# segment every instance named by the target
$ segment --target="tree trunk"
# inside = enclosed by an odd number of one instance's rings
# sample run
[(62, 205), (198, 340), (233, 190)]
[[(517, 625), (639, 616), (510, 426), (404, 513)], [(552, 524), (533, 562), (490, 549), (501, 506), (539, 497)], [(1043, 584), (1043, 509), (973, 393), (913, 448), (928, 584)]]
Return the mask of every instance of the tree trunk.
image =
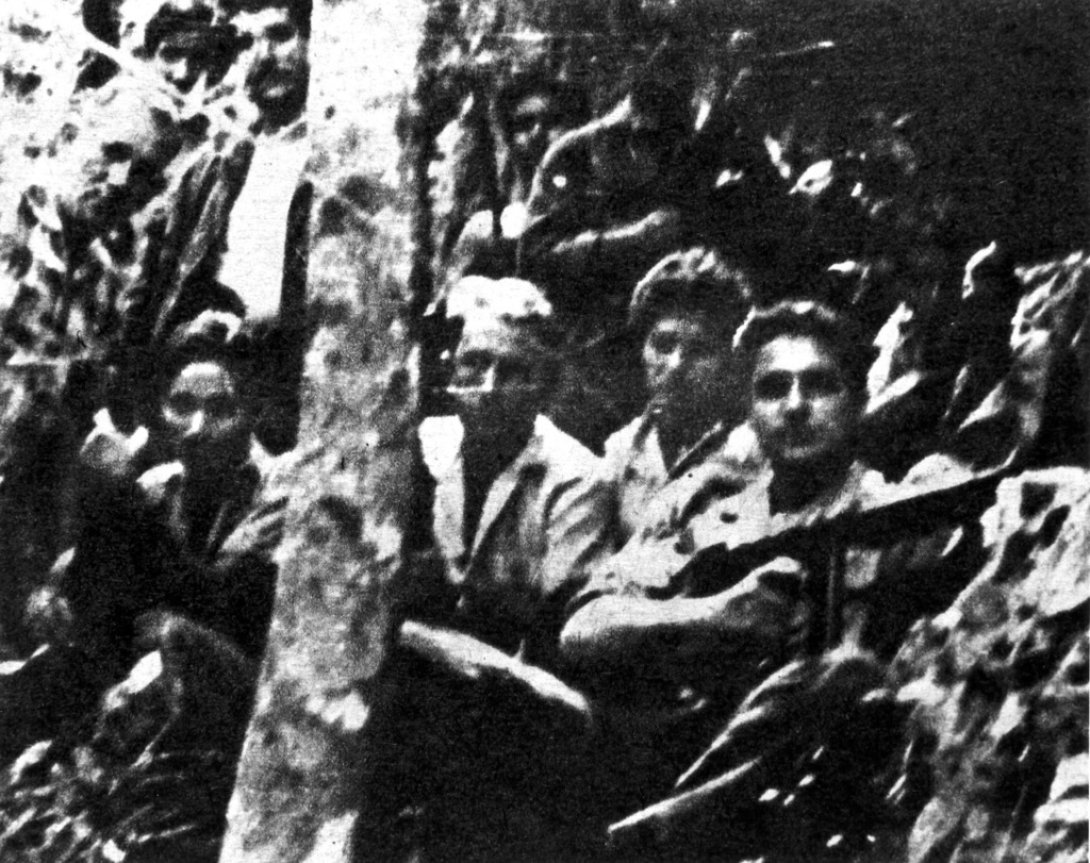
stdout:
[(414, 431), (417, 389), (408, 324), (409, 201), (392, 186), (398, 152), (394, 123), (403, 88), (411, 82), (423, 10), (406, 3), (393, 10), (378, 0), (338, 5), (328, 1), (315, 5), (310, 51), (312, 70), (309, 116), (313, 151), (311, 174), (315, 187), (308, 286), (315, 334), (306, 360), (300, 444), (276, 481), (290, 498), (273, 619), (229, 813), (221, 861), (348, 861), (368, 774), (367, 735), (384, 696), (379, 676), (391, 642), (391, 587), (402, 565), (413, 509)]

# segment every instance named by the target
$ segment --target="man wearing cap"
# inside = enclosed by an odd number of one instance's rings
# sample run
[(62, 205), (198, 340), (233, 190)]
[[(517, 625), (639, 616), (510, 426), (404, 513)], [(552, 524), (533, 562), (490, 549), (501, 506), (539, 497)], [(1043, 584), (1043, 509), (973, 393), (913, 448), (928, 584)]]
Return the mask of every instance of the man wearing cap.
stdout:
[(133, 354), (126, 363), (135, 387), (164, 339), (181, 323), (209, 308), (244, 316), (269, 360), (268, 375), (260, 382), (265, 409), (257, 419), (257, 438), (276, 455), (294, 446), (298, 429), (298, 393), (305, 342), (306, 279), (309, 245), (308, 233), (313, 187), (303, 172), (311, 151), (304, 118), (309, 76), (308, 51), (311, 8), (310, 0), (236, 0), (228, 6), (232, 24), (252, 45), (238, 60), (246, 66), (245, 92), (255, 115), (244, 136), (209, 143), (182, 178), (165, 224), (152, 234), (139, 279), (127, 298), (124, 329), (126, 346)]
[(640, 526), (653, 530), (693, 505), (693, 495), (723, 494), (740, 489), (760, 465), (760, 456), (750, 425), (743, 423), (743, 385), (732, 358), (732, 340), (748, 309), (751, 290), (747, 276), (708, 248), (698, 247), (664, 257), (635, 287), (629, 309), (629, 325), (641, 348), (649, 398), (645, 411), (605, 441), (604, 474), (615, 494), (615, 545), (620, 548)]
[[(79, 681), (66, 690), (59, 714), (68, 714), (85, 699), (122, 678), (141, 654), (160, 650), (167, 671), (182, 678), (187, 699), (213, 701), (226, 711), (215, 723), (227, 736), (226, 747), (239, 745), (247, 707), (246, 694), (256, 677), (272, 607), (277, 569), (270, 556), (279, 539), (283, 508), (277, 502), (263, 503), (260, 496), (269, 459), (253, 436), (249, 342), (236, 317), (209, 311), (179, 330), (164, 350), (155, 384), (157, 395), (152, 425), (127, 436), (116, 429), (106, 409), (96, 414), (96, 426), (81, 449), (81, 529), (75, 547), (61, 556), (51, 575), (51, 584), (33, 594), (27, 608), (31, 626), (60, 658), (46, 661), (70, 665), (59, 679)], [(66, 644), (74, 645), (75, 659), (66, 653)], [(5, 746), (18, 736), (10, 728)]]
[(692, 158), (693, 122), (689, 112), (692, 91), (681, 56), (667, 52), (641, 70), (629, 93), (610, 113), (561, 137), (547, 152), (536, 175), (528, 204), (528, 221), (519, 246), (519, 274), (542, 285), (558, 313), (574, 354), (577, 374), (564, 382), (552, 415), (561, 426), (595, 448), (611, 433), (637, 413), (641, 404), (637, 349), (625, 329), (625, 314), (632, 286), (664, 255), (692, 243), (703, 219), (702, 203), (711, 184), (705, 167)]

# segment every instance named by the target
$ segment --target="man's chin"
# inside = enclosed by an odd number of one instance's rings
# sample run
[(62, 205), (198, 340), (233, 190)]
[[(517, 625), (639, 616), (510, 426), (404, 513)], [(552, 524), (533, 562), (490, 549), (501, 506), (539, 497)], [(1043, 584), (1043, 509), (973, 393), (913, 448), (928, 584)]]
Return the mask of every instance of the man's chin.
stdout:
[(800, 474), (808, 472), (821, 473), (833, 466), (843, 465), (847, 457), (843, 448), (832, 448), (821, 445), (801, 446), (785, 447), (774, 453), (769, 453), (769, 459), (775, 470), (780, 471), (786, 470), (795, 474)]

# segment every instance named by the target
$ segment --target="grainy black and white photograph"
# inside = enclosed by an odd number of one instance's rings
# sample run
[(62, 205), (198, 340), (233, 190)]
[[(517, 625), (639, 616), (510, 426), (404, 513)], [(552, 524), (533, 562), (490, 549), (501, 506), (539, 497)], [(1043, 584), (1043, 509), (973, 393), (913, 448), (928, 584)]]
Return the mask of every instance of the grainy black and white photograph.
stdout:
[(0, 32), (0, 863), (1084, 863), (1090, 852), (1090, 13), (1084, 0), (3, 0)]

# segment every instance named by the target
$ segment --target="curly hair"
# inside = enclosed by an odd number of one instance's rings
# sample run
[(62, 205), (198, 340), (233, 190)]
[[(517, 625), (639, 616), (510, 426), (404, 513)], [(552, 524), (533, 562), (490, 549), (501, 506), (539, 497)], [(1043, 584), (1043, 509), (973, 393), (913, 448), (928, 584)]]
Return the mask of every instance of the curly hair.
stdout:
[(168, 37), (180, 32), (194, 30), (211, 29), (214, 13), (212, 7), (203, 3), (193, 2), (173, 2), (169, 1), (162, 4), (150, 19), (145, 27), (143, 49), (146, 57), (153, 57), (160, 46)]
[(254, 13), (263, 11), (267, 9), (285, 9), (288, 13), (290, 19), (304, 39), (309, 39), (311, 31), (311, 21), (313, 9), (313, 0), (224, 0), (223, 6), (229, 17), (244, 13)]
[(744, 361), (745, 368), (751, 372), (759, 349), (780, 337), (807, 337), (821, 342), (834, 356), (850, 390), (860, 396), (866, 392), (867, 374), (877, 355), (876, 349), (866, 338), (854, 320), (822, 303), (810, 300), (786, 300), (767, 307), (754, 307), (737, 333), (735, 340), (735, 351)]
[(218, 311), (205, 311), (189, 322), (179, 327), (166, 342), (163, 360), (159, 367), (159, 394), (165, 393), (179, 373), (187, 366), (195, 363), (210, 362), (222, 365), (235, 377), (240, 390), (246, 391), (250, 389), (253, 360), (253, 343), (249, 332), (239, 317), (228, 312)]
[(732, 334), (742, 322), (751, 302), (753, 288), (749, 276), (740, 268), (722, 258), (716, 251), (702, 246), (698, 246), (669, 255), (655, 265), (635, 287), (630, 301), (628, 315), (629, 325), (634, 333), (644, 337), (657, 320), (670, 313), (699, 314), (725, 333)]

